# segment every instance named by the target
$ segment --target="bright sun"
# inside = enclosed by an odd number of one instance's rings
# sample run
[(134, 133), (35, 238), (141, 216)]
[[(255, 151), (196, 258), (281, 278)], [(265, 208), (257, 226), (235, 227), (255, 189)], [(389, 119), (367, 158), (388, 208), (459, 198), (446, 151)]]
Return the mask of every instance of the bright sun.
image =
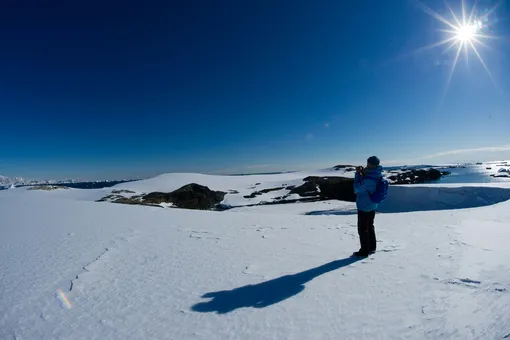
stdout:
[(445, 35), (444, 40), (435, 43), (424, 47), (419, 50), (422, 50), (447, 45), (446, 51), (455, 48), (456, 52), (448, 78), (446, 88), (448, 87), (462, 51), (464, 51), (466, 61), (467, 63), (469, 51), (475, 52), (474, 53), (492, 80), (494, 80), (490, 71), (478, 50), (480, 46), (487, 47), (482, 40), (493, 39), (496, 37), (484, 33), (488, 26), (488, 18), (495, 10), (497, 6), (489, 10), (484, 12), (483, 16), (477, 17), (475, 6), (473, 6), (468, 14), (463, 0), (461, 0), (461, 12), (459, 16), (447, 5), (449, 11), (452, 17), (451, 21), (447, 19), (431, 9), (424, 5), (418, 0), (416, 0), (421, 8), (427, 13), (446, 26), (446, 29), (440, 29)]
[(455, 34), (456, 40), (457, 40), (462, 43), (468, 43), (474, 41), (477, 37), (477, 32), (479, 28), (479, 24), (466, 24), (457, 28)]

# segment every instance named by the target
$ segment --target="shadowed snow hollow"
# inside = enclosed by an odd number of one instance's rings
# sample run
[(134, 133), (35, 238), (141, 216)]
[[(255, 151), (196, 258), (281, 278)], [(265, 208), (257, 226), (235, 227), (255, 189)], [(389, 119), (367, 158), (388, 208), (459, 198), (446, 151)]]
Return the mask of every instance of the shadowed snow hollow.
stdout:
[[(494, 186), (489, 185), (479, 186), (474, 185), (465, 187), (452, 185), (436, 185), (424, 186), (412, 185), (406, 186), (390, 186), (387, 200), (380, 205), (378, 211), (382, 213), (397, 213), (423, 211), (446, 210), (464, 209), (488, 206), (510, 200), (510, 187)], [(343, 204), (341, 207), (332, 209), (307, 211), (304, 215), (355, 215), (357, 211), (354, 204)]]
[(387, 200), (379, 206), (379, 211), (385, 213), (440, 210), (472, 208), (496, 204), (510, 199), (510, 188), (483, 186), (456, 186), (411, 186), (391, 186), (389, 190)]

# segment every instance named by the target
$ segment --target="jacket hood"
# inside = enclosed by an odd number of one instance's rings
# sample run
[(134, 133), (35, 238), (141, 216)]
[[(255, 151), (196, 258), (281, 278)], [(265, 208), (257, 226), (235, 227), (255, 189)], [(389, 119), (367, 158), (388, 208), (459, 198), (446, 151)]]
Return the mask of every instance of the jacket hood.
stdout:
[(370, 177), (378, 178), (379, 177), (382, 175), (382, 166), (378, 166), (375, 168), (366, 168), (365, 171), (365, 176)]

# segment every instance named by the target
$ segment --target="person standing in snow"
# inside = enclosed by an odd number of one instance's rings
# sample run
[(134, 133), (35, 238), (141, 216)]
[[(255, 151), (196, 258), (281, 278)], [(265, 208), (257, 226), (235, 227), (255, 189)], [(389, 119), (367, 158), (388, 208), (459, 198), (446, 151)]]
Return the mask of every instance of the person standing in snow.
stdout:
[(374, 223), (375, 215), (378, 204), (373, 202), (371, 197), (375, 192), (378, 184), (382, 177), (382, 168), (380, 165), (380, 160), (375, 156), (368, 158), (366, 168), (359, 166), (357, 167), (354, 182), (354, 190), (357, 196), (356, 199), (358, 232), (361, 246), (360, 250), (352, 254), (355, 256), (366, 257), (370, 254), (376, 251), (376, 239)]

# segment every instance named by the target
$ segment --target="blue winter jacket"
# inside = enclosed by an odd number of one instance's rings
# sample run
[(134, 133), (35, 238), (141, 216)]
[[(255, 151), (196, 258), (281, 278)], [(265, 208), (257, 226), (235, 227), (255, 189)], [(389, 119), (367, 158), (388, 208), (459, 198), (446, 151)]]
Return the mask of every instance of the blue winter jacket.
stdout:
[(372, 202), (369, 193), (372, 194), (376, 191), (377, 184), (382, 176), (382, 167), (378, 166), (377, 168), (372, 169), (366, 168), (365, 171), (364, 176), (360, 176), (357, 172), (355, 175), (354, 184), (354, 190), (357, 196), (356, 203), (357, 209), (367, 212), (373, 211), (378, 208), (378, 204)]

